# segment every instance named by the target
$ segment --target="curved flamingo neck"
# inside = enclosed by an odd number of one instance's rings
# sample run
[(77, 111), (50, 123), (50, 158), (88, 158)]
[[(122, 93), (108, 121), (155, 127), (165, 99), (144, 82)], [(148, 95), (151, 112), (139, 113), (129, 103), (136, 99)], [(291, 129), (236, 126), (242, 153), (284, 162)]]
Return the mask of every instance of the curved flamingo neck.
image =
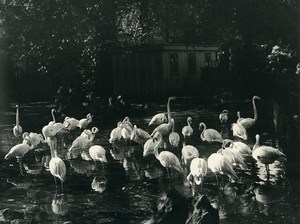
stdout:
[(173, 132), (175, 132), (175, 123), (174, 119), (171, 119), (172, 131)]
[(187, 119), (187, 123), (190, 128), (191, 126), (191, 120), (189, 119)]
[(55, 116), (54, 114), (55, 110), (53, 108), (51, 111), (53, 122), (56, 123)]
[(253, 146), (253, 150), (255, 150), (259, 145), (260, 136), (258, 135), (256, 135), (256, 141), (254, 145)]
[(204, 134), (205, 129), (206, 131), (206, 125), (204, 123), (200, 123), (200, 127), (204, 126), (203, 127), (203, 129), (201, 133), (201, 138), (204, 142), (205, 141)]
[(169, 98), (167, 104), (167, 108), (168, 122), (169, 124), (171, 121), (171, 117), (170, 104), (171, 98)]
[(17, 105), (16, 114), (16, 125), (19, 129), (19, 108)]
[(254, 115), (254, 120), (257, 120), (257, 110), (255, 102), (255, 98), (254, 96), (252, 100)]
[(154, 153), (156, 158), (159, 159), (159, 155), (158, 150), (160, 144), (161, 146), (162, 140), (162, 139), (160, 136), (159, 139), (156, 144), (154, 148)]

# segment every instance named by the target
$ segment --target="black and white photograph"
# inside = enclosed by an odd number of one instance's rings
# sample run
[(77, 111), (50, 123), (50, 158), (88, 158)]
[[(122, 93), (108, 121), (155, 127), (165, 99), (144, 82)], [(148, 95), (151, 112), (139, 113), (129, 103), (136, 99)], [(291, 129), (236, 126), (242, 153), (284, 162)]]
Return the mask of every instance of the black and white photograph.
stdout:
[(45, 223), (66, 224), (248, 224), (300, 224), (300, 0), (39, 0), (0, 0), (0, 224), (41, 224)]

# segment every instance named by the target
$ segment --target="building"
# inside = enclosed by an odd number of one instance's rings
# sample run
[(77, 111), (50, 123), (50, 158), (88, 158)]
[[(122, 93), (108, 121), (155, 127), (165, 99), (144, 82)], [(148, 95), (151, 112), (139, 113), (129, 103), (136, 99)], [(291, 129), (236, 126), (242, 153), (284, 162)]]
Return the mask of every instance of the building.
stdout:
[(128, 97), (153, 97), (175, 95), (195, 95), (199, 86), (204, 68), (211, 68), (217, 66), (217, 57), (218, 47), (212, 47), (190, 46), (174, 44), (165, 44), (161, 45), (157, 45), (133, 47), (113, 49), (111, 52), (112, 54), (113, 72), (114, 94), (121, 94)]

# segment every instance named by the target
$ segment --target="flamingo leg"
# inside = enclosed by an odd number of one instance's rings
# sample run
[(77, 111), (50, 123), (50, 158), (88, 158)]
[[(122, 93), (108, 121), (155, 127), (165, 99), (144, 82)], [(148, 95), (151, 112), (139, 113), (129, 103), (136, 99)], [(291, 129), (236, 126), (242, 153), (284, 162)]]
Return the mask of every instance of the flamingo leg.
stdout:
[(20, 173), (23, 177), (24, 176), (23, 169), (22, 158), (19, 158), (19, 165)]
[(54, 175), (54, 179), (56, 187), (57, 189), (57, 184), (56, 177)]
[(168, 176), (171, 181), (171, 177), (170, 172), (168, 168), (166, 168), (168, 175)]
[(218, 181), (218, 177), (217, 174), (215, 174), (217, 183), (217, 185), (219, 185)]
[(63, 181), (61, 181), (61, 190), (63, 193)]
[(191, 186), (192, 191), (192, 195), (195, 196), (195, 181), (193, 179)]

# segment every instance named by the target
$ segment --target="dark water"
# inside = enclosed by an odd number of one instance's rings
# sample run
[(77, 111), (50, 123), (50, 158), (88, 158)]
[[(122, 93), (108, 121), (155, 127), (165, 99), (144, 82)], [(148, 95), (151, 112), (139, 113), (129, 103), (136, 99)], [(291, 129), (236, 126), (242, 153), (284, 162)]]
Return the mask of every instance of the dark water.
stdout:
[[(18, 142), (13, 136), (12, 131), (15, 113), (11, 112), (1, 114), (0, 181), (0, 222), (7, 223), (141, 223), (154, 223), (160, 220), (157, 213), (158, 205), (166, 193), (175, 192), (172, 200), (178, 202), (168, 214), (167, 223), (184, 223), (193, 210), (191, 205), (193, 201), (190, 188), (186, 178), (187, 173), (183, 175), (172, 170), (170, 182), (165, 170), (157, 161), (153, 155), (143, 158), (142, 153), (142, 146), (135, 144), (128, 145), (124, 142), (119, 143), (114, 150), (108, 141), (110, 132), (123, 117), (94, 123), (99, 129), (93, 144), (100, 144), (106, 149), (108, 162), (104, 167), (91, 161), (75, 160), (65, 161), (67, 168), (67, 177), (62, 193), (60, 186), (56, 187), (53, 177), (43, 166), (43, 162), (50, 158), (45, 146), (40, 146), (38, 151), (29, 153), (24, 157), (25, 171), (24, 177), (20, 175), (18, 162), (14, 159), (7, 161), (3, 159), (8, 150)], [(214, 175), (209, 171), (204, 181), (202, 190), (197, 186), (197, 195), (206, 194), (214, 207), (218, 209), (221, 223), (300, 223), (300, 205), (299, 201), (300, 191), (299, 173), (300, 163), (289, 157), (286, 164), (276, 162), (270, 166), (270, 177), (268, 181), (264, 165), (249, 162), (247, 171), (236, 170), (240, 180), (238, 183), (230, 183), (227, 178), (218, 186)], [(221, 127), (218, 120), (218, 114), (222, 108), (204, 107), (197, 105), (187, 106), (176, 105), (172, 107), (176, 130), (179, 134), (189, 115), (193, 118), (194, 136), (187, 141), (199, 150), (200, 157), (207, 157), (221, 147), (217, 144), (208, 144), (200, 141), (198, 126), (201, 121), (205, 122), (209, 128), (214, 128), (221, 131)], [(42, 127), (51, 120), (50, 109), (52, 105), (24, 105), (21, 115), (21, 123), (24, 131), (41, 132)], [(280, 147), (285, 151), (284, 144), (273, 137), (272, 120), (266, 104), (258, 105), (259, 119), (257, 124), (249, 133), (249, 138), (246, 143), (252, 148), (256, 132), (262, 135), (262, 143)], [(145, 130), (150, 132), (155, 128), (146, 126), (152, 116), (131, 117), (132, 123)], [(244, 116), (252, 116), (251, 106), (250, 102), (243, 102), (240, 109)], [(78, 129), (70, 134), (70, 141), (66, 140), (67, 147), (80, 133)], [(229, 125), (222, 129), (222, 133), (232, 138)], [(230, 116), (231, 122), (236, 119), (234, 107)], [(179, 156), (181, 149), (169, 149)]]

